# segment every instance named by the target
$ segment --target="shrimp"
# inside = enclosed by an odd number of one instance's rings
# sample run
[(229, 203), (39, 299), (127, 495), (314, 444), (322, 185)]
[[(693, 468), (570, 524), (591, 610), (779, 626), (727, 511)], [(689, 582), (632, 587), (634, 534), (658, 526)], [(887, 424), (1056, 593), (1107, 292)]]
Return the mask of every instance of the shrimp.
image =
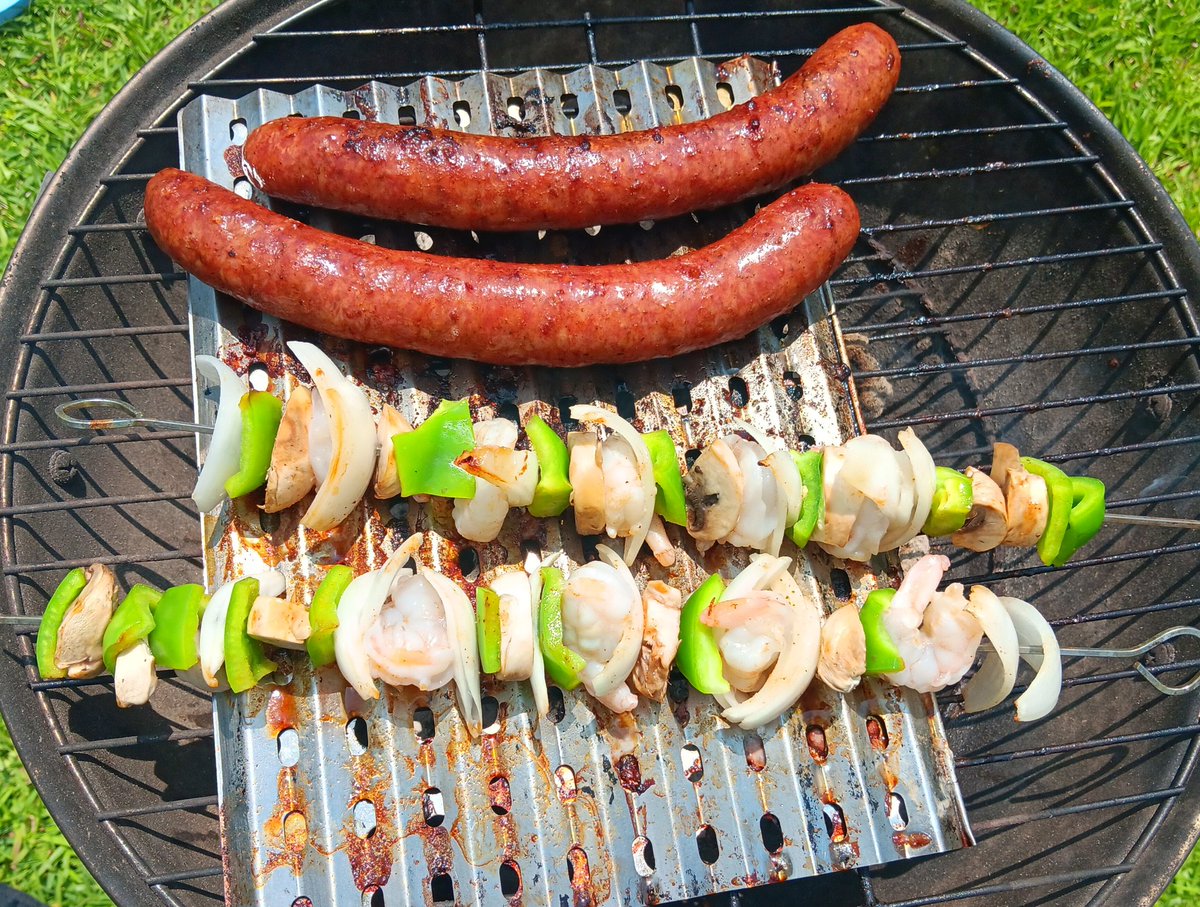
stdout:
[(722, 541), (733, 546), (765, 551), (769, 548), (777, 527), (782, 523), (784, 514), (780, 512), (781, 505), (786, 512), (786, 500), (773, 471), (759, 464), (766, 458), (766, 452), (759, 443), (732, 436), (726, 441), (734, 452), (744, 478), (744, 492), (735, 527)]
[(950, 564), (949, 559), (941, 555), (927, 555), (919, 560), (908, 572), (883, 616), (884, 627), (893, 641), (905, 665), (900, 671), (886, 675), (891, 682), (924, 693), (937, 691), (960, 680), (973, 663), (982, 635), (982, 628), (977, 618), (970, 612), (961, 584), (952, 584), (943, 592), (937, 592), (937, 586)]
[(406, 572), (393, 581), (386, 604), (364, 635), (363, 644), (376, 676), (392, 686), (414, 686), (423, 690), (435, 690), (445, 685), (454, 674), (454, 656), (443, 602), (437, 590), (423, 577)]
[[(454, 524), (460, 535), (469, 540), (479, 542), (491, 542), (499, 535), (510, 506), (508, 495), (502, 487), (483, 478), (477, 478), (475, 497), (467, 499), (456, 499), (452, 511)], [(494, 419), (478, 423), (474, 428), (476, 446), (482, 448), (514, 448), (517, 440), (516, 423), (506, 419)]]
[(758, 690), (788, 644), (788, 633), (793, 617), (791, 610), (781, 596), (771, 591), (755, 590), (740, 598), (722, 600), (710, 606), (700, 619), (704, 624), (719, 630), (718, 646), (724, 662), (724, 673), (731, 686), (738, 691), (749, 693)]

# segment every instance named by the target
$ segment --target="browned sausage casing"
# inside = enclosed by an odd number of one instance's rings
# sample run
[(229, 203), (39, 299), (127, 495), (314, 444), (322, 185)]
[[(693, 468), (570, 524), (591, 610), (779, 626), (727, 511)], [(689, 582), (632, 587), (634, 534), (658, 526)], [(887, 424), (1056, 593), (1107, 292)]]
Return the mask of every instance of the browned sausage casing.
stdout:
[(332, 117), (276, 119), (261, 126), (249, 135), (243, 151), (247, 177), (271, 196), (365, 215), (454, 228), (503, 231), (580, 227), (660, 219), (702, 209), (711, 209), (783, 186), (832, 160), (872, 122), (895, 88), (900, 68), (898, 47), (889, 34), (873, 24), (859, 24), (833, 35), (796, 74), (771, 91), (703, 121), (615, 135), (514, 138), (468, 134), (448, 129), (400, 126)]
[(196, 278), (269, 314), (331, 335), (436, 355), (495, 363), (564, 366), (633, 362), (674, 355), (738, 338), (790, 309), (825, 280), (848, 254), (859, 232), (859, 216), (853, 201), (837, 187), (811, 183), (785, 194), (721, 240), (699, 250), (652, 262), (593, 266), (507, 263), (392, 250), (317, 230), (264, 208), (198, 176), (167, 168), (150, 179), (145, 196), (145, 222), (160, 247)]

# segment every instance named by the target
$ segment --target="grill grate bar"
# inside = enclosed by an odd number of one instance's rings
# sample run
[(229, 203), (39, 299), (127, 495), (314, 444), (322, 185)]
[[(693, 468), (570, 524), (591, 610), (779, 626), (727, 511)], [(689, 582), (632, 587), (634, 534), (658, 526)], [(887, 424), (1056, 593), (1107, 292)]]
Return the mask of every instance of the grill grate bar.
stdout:
[(209, 738), (213, 737), (213, 728), (203, 728), (177, 729), (168, 732), (153, 734), (135, 735), (93, 740), (86, 740), (58, 746), (57, 751), (63, 755), (70, 755), (101, 750), (105, 750)]
[(1093, 165), (1100, 159), (1095, 154), (1082, 155), (1015, 162), (997, 161), (955, 168), (937, 168), (921, 171), (910, 171), (893, 174), (853, 177), (840, 180), (839, 184), (843, 186), (881, 184), (961, 177), (990, 173), (1005, 173), (1013, 171), (1065, 165)]
[(6, 394), (7, 399), (24, 399), (87, 393), (100, 393), (180, 387), (190, 387), (192, 383), (189, 379), (175, 378), (161, 378), (87, 384), (26, 388), (16, 391), (11, 391)]
[(945, 894), (889, 903), (888, 907), (929, 907), (933, 905), (974, 898), (1057, 885), (1076, 884), (1100, 881), (1129, 872), (1133, 867), (1134, 863), (1123, 863), (1112, 866), (1094, 869), (1043, 875), (1002, 883), (951, 892)]
[(99, 507), (120, 506), (190, 499), (191, 492), (160, 492), (129, 496), (86, 498), (67, 500), (58, 500), (12, 506), (0, 508), (0, 518), (35, 513), (85, 509)]
[(150, 876), (146, 877), (146, 883), (151, 886), (159, 886), (219, 876), (222, 874), (223, 870), (219, 865), (215, 867), (184, 870), (166, 874)]
[[(855, 14), (896, 14), (905, 12), (902, 6), (884, 4), (821, 8), (794, 8), (756, 11), (752, 14), (744, 12), (725, 12), (593, 17), (589, 16), (559, 19), (437, 24), (403, 27), (390, 27), (363, 29), (286, 30), (256, 34), (252, 39), (257, 43), (278, 42), (283, 40), (355, 37), (390, 37), (452, 33), (463, 33), (646, 24), (661, 23), (684, 23), (746, 19), (751, 14), (757, 19)], [(965, 42), (955, 41), (954, 46), (963, 47)]]
[(1061, 567), (1050, 567), (1042, 565), (995, 571), (956, 580), (965, 586), (975, 583), (994, 583), (1000, 579), (1023, 578), (1053, 572), (1061, 574), (1067, 571), (1088, 567), (1108, 565), (1200, 550), (1200, 542), (1173, 545), (1109, 555), (1073, 560)]
[(990, 754), (983, 756), (956, 759), (955, 764), (957, 768), (963, 768), (1010, 762), (1030, 758), (1084, 751), (1166, 738), (1193, 735), (1200, 733), (1200, 725), (1195, 723), (1167, 728), (1162, 728), (1131, 734), (1085, 740), (1031, 749)]
[[(346, 82), (357, 84), (374, 81), (382, 82), (419, 79), (429, 76), (448, 79), (461, 79), (478, 74), (478, 69), (449, 69), (445, 70), (399, 71), (346, 74), (317, 73), (293, 76), (246, 78), (223, 78), (193, 81), (187, 87), (198, 94), (213, 89), (274, 87), (313, 84), (332, 85)], [(554, 71), (578, 69), (590, 65), (617, 68), (643, 63), (672, 64), (679, 62), (680, 54), (662, 56), (541, 63), (536, 68)], [(924, 92), (1003, 86), (1018, 83), (1013, 79), (995, 79), (940, 83), (897, 88), (894, 93)], [(774, 48), (746, 50), (743, 55), (762, 58), (805, 57), (816, 51), (815, 47)], [(954, 42), (933, 41), (898, 45), (903, 54), (957, 47)], [(528, 70), (531, 66), (492, 68), (491, 73), (499, 75), (515, 75)], [(723, 62), (731, 58), (729, 54), (697, 54), (700, 59), (713, 62)]]
[(914, 378), (935, 374), (982, 368), (1067, 359), (1078, 359), (1089, 355), (1126, 354), (1146, 350), (1173, 348), (1200, 344), (1200, 337), (1184, 337), (1163, 340), (1033, 353), (1029, 353), (1013, 356), (945, 362), (912, 366), (870, 370), (854, 373), (861, 378), (881, 377), (894, 378)]
[(1022, 814), (1011, 815), (974, 822), (972, 827), (977, 834), (1005, 828), (1030, 822), (1063, 817), (1123, 806), (1159, 803), (1178, 796), (1184, 792), (1185, 787), (1178, 786), (1092, 802), (1043, 810)]
[(1131, 507), (1180, 500), (1187, 500), (1200, 495), (1200, 490), (1185, 491), (1168, 493), (1156, 495), (1141, 496), (1114, 502), (1107, 506), (1111, 507)]
[(887, 280), (917, 280), (939, 277), (979, 273), (1018, 267), (1036, 266), (1097, 258), (1104, 258), (1127, 254), (1141, 254), (1161, 251), (1161, 243), (1152, 242), (1101, 249), (1086, 250), (1025, 257), (1016, 259), (1006, 259), (989, 262), (912, 271), (902, 271), (885, 274), (873, 274), (855, 277), (833, 279), (829, 282), (831, 286), (853, 286)]
[(142, 442), (162, 442), (196, 437), (193, 433), (178, 431), (161, 431), (163, 432), (95, 434), (71, 438), (54, 438), (32, 441), (16, 442), (0, 445), (0, 454), (7, 454), (37, 450), (92, 446), (110, 446), (127, 443)]
[(111, 821), (141, 816), (159, 814), (169, 812), (216, 806), (218, 801), (215, 795), (163, 801), (157, 803), (98, 812), (96, 818), (100, 821)]
[(186, 272), (158, 272), (156, 273), (124, 274), (107, 276), (103, 275), (80, 278), (62, 278), (43, 281), (40, 285), (41, 289), (54, 289), (114, 285), (119, 285), (149, 283), (167, 283), (186, 278)]
[(67, 570), (97, 564), (110, 566), (153, 563), (175, 560), (200, 560), (203, 552), (198, 548), (181, 548), (130, 555), (95, 556), (79, 559), (49, 561), (45, 562), (3, 565), (3, 575), (9, 576), (40, 572)]
[(163, 125), (165, 126), (148, 127), (137, 130), (136, 134), (138, 138), (146, 139), (161, 136), (171, 136), (176, 134), (178, 130), (175, 125)]
[(1122, 210), (1135, 208), (1135, 203), (1130, 200), (1115, 200), (1115, 201), (1066, 206), (1050, 207), (1013, 212), (994, 212), (953, 218), (929, 219), (920, 221), (900, 223), (891, 223), (863, 227), (861, 232), (870, 235), (882, 233), (976, 225), (1019, 220), (1086, 213), (1108, 210)]
[(1055, 120), (1047, 122), (999, 125), (976, 127), (961, 127), (932, 130), (925, 130), (860, 136), (856, 142), (863, 144), (897, 141), (911, 141), (938, 138), (978, 136), (989, 137), (1011, 133), (1048, 130), (1064, 130), (1070, 127), (1064, 122)]
[[(1147, 442), (1141, 442), (1124, 445), (1095, 448), (1087, 450), (1042, 456), (1043, 460), (1050, 462), (1062, 462), (1100, 456), (1106, 457), (1111, 455), (1172, 447), (1200, 442), (1200, 436), (1185, 436), (1161, 439)], [(1123, 506), (1133, 506), (1127, 503)]]
[[(877, 340), (899, 339), (937, 332), (943, 327), (955, 324), (1084, 309), (1108, 305), (1121, 305), (1134, 302), (1187, 297), (1187, 291), (1180, 288), (1168, 290), (1100, 297), (1049, 304), (1020, 307), (1007, 307), (986, 311), (944, 316), (926, 316), (903, 321), (865, 323), (854, 327), (855, 333), (880, 334)], [(888, 298), (920, 292), (906, 290), (901, 293), (849, 297), (843, 300), (839, 300), (839, 304), (883, 301)], [(883, 333), (893, 329), (893, 333)]]
[[(1176, 610), (1187, 607), (1200, 605), (1200, 598), (1192, 598), (1168, 602), (1162, 602), (1151, 605), (1094, 613), (1081, 614), (1066, 618), (1050, 620), (1050, 625), (1058, 627), (1126, 617), (1141, 616), (1145, 614)], [(1174, 664), (1182, 664), (1181, 661)]]
[(141, 327), (120, 327), (51, 332), (35, 332), (22, 335), (19, 339), (22, 343), (35, 343), (55, 341), (106, 339), (127, 336), (135, 337), (170, 334), (188, 334), (189, 326), (185, 322)]
[(1191, 383), (1083, 396), (1026, 404), (1018, 404), (971, 410), (961, 410), (922, 416), (911, 416), (905, 419), (880, 421), (871, 424), (876, 430), (922, 424), (937, 424), (966, 419), (980, 420), (997, 415), (1040, 412), (1046, 410), (1139, 398), (1164, 394), (1186, 392), (1200, 390), (1200, 383)]

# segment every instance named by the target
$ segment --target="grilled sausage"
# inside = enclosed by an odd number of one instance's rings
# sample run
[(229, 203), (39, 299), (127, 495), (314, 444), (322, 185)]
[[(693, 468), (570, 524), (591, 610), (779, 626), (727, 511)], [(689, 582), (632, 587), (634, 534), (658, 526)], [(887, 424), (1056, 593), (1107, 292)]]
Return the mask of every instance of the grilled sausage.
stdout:
[(453, 228), (504, 231), (580, 227), (661, 219), (701, 209), (714, 208), (783, 186), (832, 160), (871, 123), (894, 89), (899, 75), (899, 49), (889, 34), (873, 24), (859, 24), (839, 32), (818, 49), (802, 69), (773, 90), (703, 121), (614, 135), (513, 138), (468, 134), (443, 128), (409, 127), (332, 117), (276, 119), (261, 126), (249, 135), (242, 151), (247, 178), (270, 196), (364, 215)]
[(392, 250), (314, 229), (262, 207), (196, 175), (169, 168), (151, 178), (145, 196), (146, 226), (161, 248), (192, 275), (266, 313), (335, 336), (442, 356), (494, 363), (563, 366), (633, 362), (674, 355), (738, 338), (793, 307), (825, 280), (848, 254), (859, 232), (859, 213), (850, 198), (837, 187), (810, 183), (782, 196), (722, 239), (702, 249), (652, 262), (593, 266), (507, 263)]

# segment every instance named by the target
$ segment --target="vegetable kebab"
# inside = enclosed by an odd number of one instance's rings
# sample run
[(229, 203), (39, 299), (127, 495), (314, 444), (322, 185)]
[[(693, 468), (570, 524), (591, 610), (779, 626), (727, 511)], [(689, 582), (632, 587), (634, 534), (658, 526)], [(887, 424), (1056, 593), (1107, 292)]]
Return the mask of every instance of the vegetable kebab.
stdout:
[(154, 692), (159, 668), (182, 672), (200, 687), (244, 693), (277, 671), (271, 649), (306, 651), (316, 668), (334, 665), (362, 699), (379, 698), (378, 682), (430, 691), (454, 681), (461, 715), (471, 733), (480, 733), (482, 673), (502, 682), (530, 682), (537, 712), (548, 714), (550, 682), (568, 691), (580, 687), (611, 712), (631, 712), (643, 697), (661, 702), (674, 663), (697, 691), (717, 698), (725, 721), (746, 729), (762, 728), (789, 710), (817, 676), (830, 688), (847, 693), (870, 675), (925, 693), (959, 682), (973, 664), (983, 636), (991, 642), (991, 654), (963, 691), (968, 711), (991, 708), (1005, 700), (1015, 684), (1018, 653), (1026, 653), (1038, 676), (1016, 703), (1018, 720), (1041, 718), (1052, 709), (1062, 682), (1057, 643), (1045, 620), (1028, 604), (957, 584), (936, 591), (949, 562), (940, 554), (920, 558), (897, 589), (871, 591), (860, 609), (851, 602), (826, 615), (815, 580), (796, 575), (790, 558), (760, 553), (729, 582), (714, 573), (683, 602), (680, 590), (658, 580), (639, 588), (624, 559), (606, 545), (597, 546), (598, 560), (564, 570), (558, 555), (497, 568), (478, 585), (475, 610), (459, 585), (423, 566), (409, 566), (422, 542), (420, 533), (405, 540), (381, 567), (358, 576), (341, 564), (328, 569), (308, 606), (286, 596), (284, 576), (273, 569), (227, 582), (208, 595), (194, 584), (159, 592), (139, 583), (119, 602), (112, 571), (99, 565), (67, 574), (47, 605), (37, 638), (38, 669), (44, 679), (95, 677), (105, 668), (112, 673), (119, 706), (146, 704)]

